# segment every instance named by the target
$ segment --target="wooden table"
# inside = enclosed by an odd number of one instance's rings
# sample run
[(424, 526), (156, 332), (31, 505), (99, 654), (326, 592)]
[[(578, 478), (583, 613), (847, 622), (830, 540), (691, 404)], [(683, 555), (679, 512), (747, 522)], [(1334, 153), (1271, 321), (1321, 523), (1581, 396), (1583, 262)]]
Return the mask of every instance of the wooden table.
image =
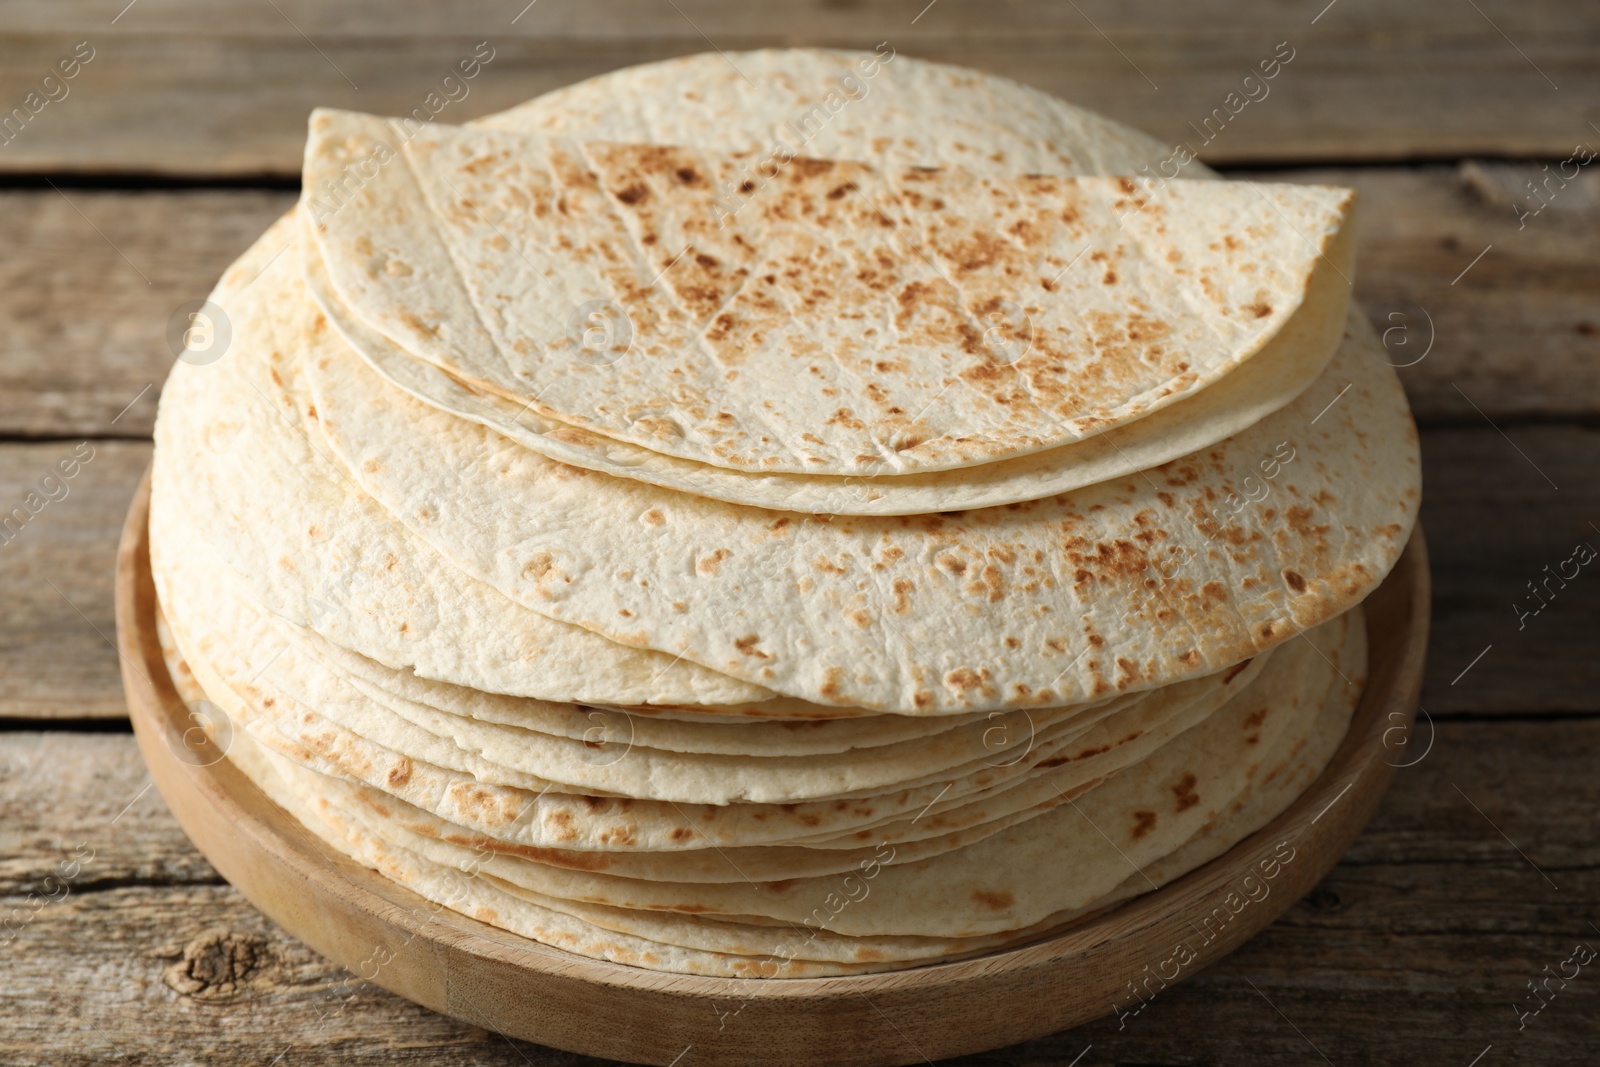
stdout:
[(1572, 971), (1575, 945), (1600, 946), (1600, 575), (1573, 563), (1575, 546), (1600, 540), (1600, 167), (1528, 190), (1600, 148), (1600, 6), (1549, 0), (1139, 2), (797, 0), (780, 7), (712, 0), (316, 4), (281, 0), (216, 7), (193, 0), (0, 0), (0, 118), (74, 52), (93, 56), (0, 150), (0, 518), (70, 456), (80, 462), (0, 549), (0, 919), (0, 1063), (592, 1063), (483, 1032), (416, 1008), (318, 958), (253, 911), (190, 846), (153, 792), (128, 731), (111, 636), (111, 562), (118, 523), (145, 462), (173, 310), (204, 295), (222, 268), (292, 200), (305, 112), (317, 103), (390, 113), (411, 110), (449, 65), (487, 39), (496, 53), (454, 118), (471, 118), (591, 73), (672, 54), (773, 44), (876, 45), (1006, 73), (1143, 127), (1165, 140), (1200, 142), (1193, 129), (1282, 41), (1295, 53), (1267, 96), (1238, 113), (1200, 155), (1234, 173), (1355, 185), (1361, 193), (1359, 298), (1382, 329), (1423, 426), (1426, 522), (1435, 566), (1435, 634), (1421, 726), (1379, 817), (1323, 885), (1233, 958), (1156, 999), (1136, 1019), (1103, 1022), (964, 1063), (1552, 1064), (1600, 1060), (1600, 965)]

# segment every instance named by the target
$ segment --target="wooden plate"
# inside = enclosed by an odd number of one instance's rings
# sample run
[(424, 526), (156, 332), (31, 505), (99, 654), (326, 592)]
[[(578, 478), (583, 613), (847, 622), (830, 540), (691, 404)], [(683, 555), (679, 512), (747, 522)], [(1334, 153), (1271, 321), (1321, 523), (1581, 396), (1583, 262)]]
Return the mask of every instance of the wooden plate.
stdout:
[(436, 1011), (497, 1031), (558, 1048), (641, 1063), (682, 1065), (812, 1062), (846, 1065), (904, 1064), (1004, 1046), (1140, 1005), (1138, 999), (1184, 979), (1246, 941), (1312, 888), (1347, 849), (1376, 808), (1404, 753), (1423, 675), (1431, 581), (1420, 527), (1388, 579), (1367, 601), (1371, 654), (1368, 685), (1345, 740), (1324, 773), (1287, 812), (1223, 856), (1160, 889), (1042, 941), (977, 958), (884, 974), (821, 979), (727, 979), (672, 975), (578, 957), (433, 906), (405, 888), (327, 849), (219, 755), (200, 759), (183, 736), (197, 727), (167, 675), (154, 627), (155, 594), (148, 564), (148, 473), (127, 518), (118, 555), (116, 610), (124, 682), (138, 743), (158, 788), (190, 838), (230, 883), (291, 934), (360, 976)]

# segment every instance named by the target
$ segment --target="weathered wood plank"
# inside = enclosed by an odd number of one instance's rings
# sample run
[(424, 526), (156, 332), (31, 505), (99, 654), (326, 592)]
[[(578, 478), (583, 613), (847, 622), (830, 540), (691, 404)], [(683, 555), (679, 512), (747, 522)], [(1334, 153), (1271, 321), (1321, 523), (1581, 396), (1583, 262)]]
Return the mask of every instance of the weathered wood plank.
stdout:
[[(5, 946), (8, 989), (0, 994), (6, 1025), (0, 1033), (0, 1060), (20, 1066), (106, 1063), (266, 1064), (287, 1051), (286, 1063), (386, 1062), (442, 1064), (521, 1063), (522, 1056), (499, 1037), (435, 1014), (360, 981), (287, 937), (228, 886), (149, 887), (135, 886), (71, 896), (45, 908), (11, 945)], [(541, 1065), (577, 1062), (524, 1044), (525, 1055)]]
[(1433, 629), (1422, 705), (1436, 712), (1593, 711), (1600, 707), (1600, 665), (1593, 654), (1595, 634), (1600, 633), (1600, 574), (1571, 560), (1580, 541), (1600, 552), (1594, 505), (1600, 494), (1594, 472), (1600, 471), (1600, 431), (1592, 428), (1512, 427), (1502, 433), (1486, 427), (1427, 430), (1423, 435), (1424, 477), (1423, 521), (1428, 534), (1434, 579)]
[[(0, 630), (0, 718), (120, 718), (126, 715), (115, 648), (112, 591), (115, 546), (120, 525), (151, 451), (148, 442), (61, 441), (26, 445), (0, 444), (0, 562), (0, 588), (5, 589), (5, 625)], [(75, 476), (64, 478), (60, 464), (78, 462)]]
[[(1487, 426), (1424, 430), (1424, 518), (1434, 570), (1434, 629), (1423, 702), (1432, 713), (1585, 712), (1600, 708), (1600, 662), (1593, 654), (1593, 635), (1600, 631), (1600, 580), (1581, 567), (1563, 588), (1558, 573), (1581, 539), (1600, 549), (1591, 503), (1600, 497), (1600, 429), (1572, 426), (1515, 426), (1502, 433)], [(17, 624), (0, 631), (0, 717), (51, 718), (124, 717), (115, 651), (101, 638), (112, 634), (110, 583), (115, 544), (123, 513), (150, 451), (144, 442), (100, 442), (62, 501), (48, 504), (0, 554), (0, 581), (10, 592), (9, 618)], [(78, 447), (76, 442), (0, 445), (0, 514), (19, 504), (44, 474)], [(1528, 615), (1538, 604), (1527, 583), (1535, 582), (1548, 606)]]
[[(1564, 155), (1545, 170), (1543, 164), (1475, 164), (1405, 168), (1335, 168), (1261, 173), (1260, 178), (1353, 186), (1358, 190), (1355, 294), (1372, 321), (1387, 337), (1388, 360), (1399, 368), (1418, 419), (1504, 417), (1588, 416), (1600, 412), (1600, 219), (1600, 172), (1582, 172), (1565, 186), (1554, 180), (1537, 196), (1528, 190), (1558, 170)], [(1600, 153), (1600, 134), (1589, 139)]]
[(33, 436), (120, 434), (145, 436), (151, 431), (160, 386), (175, 356), (167, 341), (168, 321), (181, 304), (206, 297), (225, 267), (294, 201), (292, 194), (248, 191), (109, 193), (48, 189), (0, 192), (0, 227), (9, 253), (0, 259), (0, 311), (9, 327), (0, 335), (0, 433)]
[[(1376, 820), (1318, 890), (1234, 956), (1182, 986), (1159, 992), (1141, 1012), (961, 1062), (966, 1064), (1067, 1063), (1092, 1043), (1086, 1063), (1299, 1065), (1319, 1061), (1307, 1039), (1336, 1063), (1465, 1064), (1491, 1043), (1496, 1063), (1577, 1063), (1600, 1042), (1600, 987), (1583, 971), (1519, 1032), (1513, 1003), (1531, 1004), (1526, 984), (1559, 967), (1580, 940), (1600, 949), (1600, 934), (1588, 926), (1600, 885), (1600, 850), (1591, 831), (1600, 790), (1591, 770), (1600, 758), (1600, 719), (1562, 723), (1453, 722), (1441, 724), (1431, 752), (1399, 774)], [(266, 1063), (288, 1047), (294, 1063), (373, 1061), (561, 1065), (596, 1062), (506, 1040), (415, 1008), (321, 960), (278, 930), (226, 886), (216, 885), (154, 794), (141, 798), (113, 825), (106, 825), (144, 778), (131, 736), (13, 733), (0, 737), (0, 853), (12, 856), (0, 875), (0, 908), (17, 907), (82, 840), (97, 850), (65, 898), (40, 908), (5, 946), (7, 982), (0, 986), (0, 1060), (9, 1064), (97, 1063), (120, 1054), (132, 1062)]]
[[(1248, 172), (1248, 178), (1343, 183), (1359, 188), (1357, 295), (1378, 327), (1389, 331), (1392, 362), (1409, 365), (1401, 372), (1420, 418), (1479, 418), (1473, 403), (1490, 416), (1590, 416), (1600, 412), (1600, 312), (1592, 295), (1600, 289), (1600, 172), (1586, 172), (1565, 188), (1550, 185), (1549, 205), (1522, 225), (1516, 215), (1542, 202), (1528, 199), (1526, 181), (1547, 179), (1538, 164), (1360, 168)], [(173, 357), (165, 339), (169, 317), (181, 303), (204, 296), (223, 269), (293, 198), (288, 193), (229, 191), (119, 193), (45, 190), (0, 192), (0, 224), (12, 254), (0, 261), (0, 314), (12, 327), (0, 335), (0, 435), (148, 434), (160, 384)]]
[[(297, 172), (305, 114), (316, 105), (407, 112), (480, 40), (492, 42), (496, 58), (461, 109), (477, 115), (608, 69), (715, 47), (726, 52), (781, 43), (868, 47), (885, 39), (902, 51), (1007, 74), (1144, 128), (1169, 142), (1192, 141), (1210, 161), (1390, 159), (1488, 154), (1555, 155), (1588, 134), (1586, 104), (1600, 87), (1594, 56), (1598, 21), (1592, 6), (1547, 0), (1513, 6), (1344, 0), (1336, 5), (1243, 0), (1218, 8), (1166, 0), (1131, 4), (1099, 0), (1064, 5), (1035, 0), (998, 7), (975, 0), (924, 3), (812, 0), (776, 6), (693, 0), (671, 5), (618, 0), (578, 6), (477, 0), (441, 8), (419, 2), (326, 6), (304, 1), (218, 9), (195, 0), (145, 0), (122, 15), (90, 0), (41, 5), (12, 0), (0, 7), (0, 96), (8, 110), (79, 40), (89, 39), (96, 53), (61, 103), (46, 105), (13, 144), (0, 150), (0, 169), (13, 172), (130, 171), (211, 175)], [(1193, 131), (1256, 64), (1286, 40), (1296, 57), (1271, 92), (1208, 143)]]
[(215, 885), (222, 879), (192, 846), (161, 800), (128, 732), (93, 733), (61, 729), (49, 732), (0, 732), (0, 895), (22, 896), (32, 892), (60, 895), (56, 883), (45, 884), (46, 877), (62, 874), (60, 863), (78, 859), (78, 868), (68, 880), (72, 894), (133, 883)]

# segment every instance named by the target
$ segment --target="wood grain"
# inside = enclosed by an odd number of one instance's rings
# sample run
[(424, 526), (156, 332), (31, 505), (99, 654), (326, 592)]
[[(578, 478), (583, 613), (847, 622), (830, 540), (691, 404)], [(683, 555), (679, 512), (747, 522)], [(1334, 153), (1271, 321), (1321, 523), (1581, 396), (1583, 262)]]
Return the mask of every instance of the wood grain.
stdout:
[[(1520, 222), (1518, 215), (1544, 203), (1527, 191), (1528, 183), (1546, 180), (1542, 164), (1317, 169), (1260, 173), (1260, 178), (1352, 186), (1358, 190), (1355, 296), (1385, 339), (1389, 360), (1399, 371), (1419, 420), (1468, 420), (1481, 426), (1484, 418), (1587, 417), (1600, 413), (1600, 221), (1600, 172), (1583, 173), (1565, 189), (1550, 184), (1548, 207)], [(1590, 139), (1600, 152), (1600, 133)]]
[[(1389, 167), (1243, 172), (1251, 179), (1309, 181), (1348, 185), (1359, 189), (1357, 297), (1389, 340), (1392, 363), (1408, 365), (1402, 376), (1420, 419), (1480, 418), (1473, 403), (1494, 419), (1600, 414), (1600, 310), (1592, 296), (1600, 287), (1600, 172), (1586, 173), (1519, 229), (1515, 194), (1543, 173), (1538, 165), (1457, 166)], [(206, 190), (129, 193), (47, 189), (0, 192), (0, 228), (11, 238), (13, 254), (0, 261), (0, 315), (13, 325), (0, 336), (0, 435), (149, 434), (159, 386), (173, 357), (164, 340), (168, 318), (182, 302), (203, 297), (221, 271), (293, 200), (290, 193)], [(1475, 256), (1492, 244), (1493, 248), (1454, 283)]]
[[(1592, 473), (1600, 470), (1600, 428), (1519, 426), (1500, 432), (1490, 428), (1437, 429), (1424, 433), (1424, 520), (1430, 533), (1435, 575), (1435, 628), (1423, 705), (1433, 713), (1500, 713), (1511, 710), (1591, 713), (1600, 708), (1600, 666), (1595, 655), (1595, 635), (1600, 633), (1600, 572), (1566, 565), (1574, 580), (1551, 579), (1581, 542), (1600, 552), (1600, 517), (1595, 510), (1600, 488)], [(1541, 601), (1528, 591), (1530, 581), (1542, 589), (1545, 607), (1524, 618), (1517, 612), (1538, 609)]]
[(283, 192), (194, 190), (113, 193), (47, 189), (0, 191), (0, 231), (6, 235), (8, 254), (0, 259), (0, 314), (9, 326), (0, 336), (0, 434), (28, 436), (149, 436), (161, 385), (175, 355), (166, 341), (169, 318), (183, 302), (205, 298), (221, 273), (294, 199)]
[[(478, 0), (441, 7), (421, 2), (323, 5), (304, 0), (218, 7), (198, 0), (145, 0), (115, 19), (92, 0), (40, 5), (13, 0), (0, 7), (0, 98), (8, 109), (77, 41), (90, 39), (97, 52), (63, 101), (47, 106), (0, 155), (0, 169), (15, 172), (137, 172), (192, 175), (292, 175), (298, 170), (305, 115), (318, 104), (397, 114), (414, 108), (447, 68), (485, 39), (497, 50), (492, 64), (460, 107), (475, 116), (611, 68), (693, 52), (804, 44), (866, 48), (886, 39), (903, 52), (1005, 74), (1133, 124), (1167, 141), (1190, 140), (1212, 161), (1373, 160), (1482, 154), (1564, 156), (1576, 139), (1589, 137), (1587, 104), (1600, 88), (1591, 50), (1600, 19), (1591, 5), (1544, 0), (1516, 5), (1343, 0), (1333, 7), (1245, 0), (1219, 8), (1167, 0), (1130, 4), (1093, 0), (1071, 5), (1032, 0), (999, 6), (975, 0), (941, 0), (937, 3), (831, 0), (763, 6), (711, 0), (663, 4), (618, 0), (576, 5)], [(1192, 130), (1282, 41), (1296, 53), (1265, 98), (1248, 107), (1207, 145)]]
[[(1398, 763), (1394, 739), (1413, 725), (1429, 631), (1430, 579), (1422, 530), (1415, 531), (1394, 569), (1363, 605), (1370, 642), (1366, 685), (1346, 735), (1319, 777), (1271, 822), (1209, 863), (1151, 892), (1022, 947), (890, 973), (767, 982), (664, 973), (573, 955), (427, 903), (404, 887), (332, 851), (266, 796), (227, 759), (227, 732), (211, 733), (203, 748), (188, 745), (195, 719), (167, 676), (156, 628), (157, 609), (147, 534), (149, 480), (146, 476), (130, 508), (117, 553), (117, 643), (138, 747), (157, 787), (196, 846), (251, 901), (321, 953), (361, 973), (376, 959), (367, 978), (420, 1004), (493, 1030), (570, 1050), (674, 1067), (691, 1048), (706, 1065), (742, 1065), (759, 1058), (879, 1067), (995, 1048), (1099, 1018), (1125, 999), (1145, 970), (1183, 949), (1186, 965), (1164, 979), (1191, 976), (1244, 944), (1334, 866), (1375, 811)], [(1248, 911), (1223, 904), (1241, 898), (1253, 882), (1271, 885)], [(625, 1027), (595, 1030), (592, 1020), (611, 1012), (629, 1020)], [(1223, 920), (1196, 936), (1200, 924), (1219, 911)], [(737, 1005), (733, 1025), (720, 1009)]]
[[(36, 444), (0, 444), (0, 562), (0, 589), (5, 589), (5, 625), (0, 628), (0, 718), (124, 718), (126, 710), (119, 679), (111, 595), (116, 534), (151, 451), (148, 442), (88, 441), (92, 456), (80, 464), (75, 477), (50, 483), (59, 499), (50, 501), (43, 479), (60, 477), (59, 464), (78, 455), (85, 442), (70, 439)], [(31, 492), (46, 503), (32, 516), (25, 506)]]
[[(1121, 1031), (1112, 1019), (959, 1064), (1065, 1064), (1093, 1043), (1081, 1064), (1320, 1064), (1294, 1026), (1335, 1062), (1464, 1066), (1491, 1042), (1493, 1062), (1511, 1064), (1583, 1063), (1600, 1041), (1600, 985), (1578, 978), (1520, 1032), (1512, 1007), (1544, 966), (1558, 964), (1579, 940), (1600, 948), (1600, 937), (1587, 927), (1600, 894), (1600, 847), (1592, 832), (1592, 813), (1600, 803), (1600, 719), (1563, 723), (1560, 744), (1551, 744), (1551, 723), (1443, 722), (1428, 756), (1398, 774), (1377, 816), (1347, 856), (1310, 896), (1234, 955), (1190, 981), (1162, 993)], [(122, 1053), (127, 1062), (267, 1063), (288, 1045), (284, 1063), (380, 1062), (574, 1067), (601, 1062), (516, 1043), (419, 1009), (320, 959), (265, 919), (212, 873), (152, 791), (109, 827), (105, 825), (146, 779), (131, 736), (19, 732), (0, 737), (0, 907), (14, 908), (83, 840), (98, 850), (67, 898), (44, 908), (1, 952), (8, 979), (0, 987), (0, 1063), (89, 1065)], [(1555, 881), (1552, 889), (1516, 848)]]

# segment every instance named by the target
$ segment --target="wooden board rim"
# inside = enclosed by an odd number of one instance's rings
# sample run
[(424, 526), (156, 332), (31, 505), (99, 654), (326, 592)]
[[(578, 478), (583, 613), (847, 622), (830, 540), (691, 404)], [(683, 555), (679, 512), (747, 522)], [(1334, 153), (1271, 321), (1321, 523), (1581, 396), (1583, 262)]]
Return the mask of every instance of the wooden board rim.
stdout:
[(200, 767), (177, 757), (191, 716), (168, 678), (155, 633), (147, 532), (150, 475), (148, 469), (129, 510), (117, 556), (116, 615), (123, 679), (136, 739), (156, 785), (188, 836), (228, 881), (288, 932), (359, 976), (432, 1009), (510, 1035), (580, 1053), (652, 1065), (819, 1061), (865, 1065), (902, 1064), (997, 1048), (1133, 1008), (1136, 977), (1146, 989), (1195, 929), (1192, 915), (1208, 914), (1283, 841), (1295, 850), (1260, 900), (1240, 909), (1170, 980), (1158, 975), (1156, 990), (1181, 981), (1236, 948), (1303, 896), (1332, 868), (1372, 815), (1404, 754), (1420, 692), (1429, 623), (1430, 582), (1425, 541), (1419, 525), (1392, 573), (1367, 601), (1371, 649), (1368, 685), (1347, 736), (1324, 772), (1286, 812), (1223, 856), (1159, 889), (1052, 937), (981, 957), (881, 974), (815, 979), (726, 979), (669, 974), (579, 957), (444, 910), (325, 846), (274, 804), (226, 760)]

